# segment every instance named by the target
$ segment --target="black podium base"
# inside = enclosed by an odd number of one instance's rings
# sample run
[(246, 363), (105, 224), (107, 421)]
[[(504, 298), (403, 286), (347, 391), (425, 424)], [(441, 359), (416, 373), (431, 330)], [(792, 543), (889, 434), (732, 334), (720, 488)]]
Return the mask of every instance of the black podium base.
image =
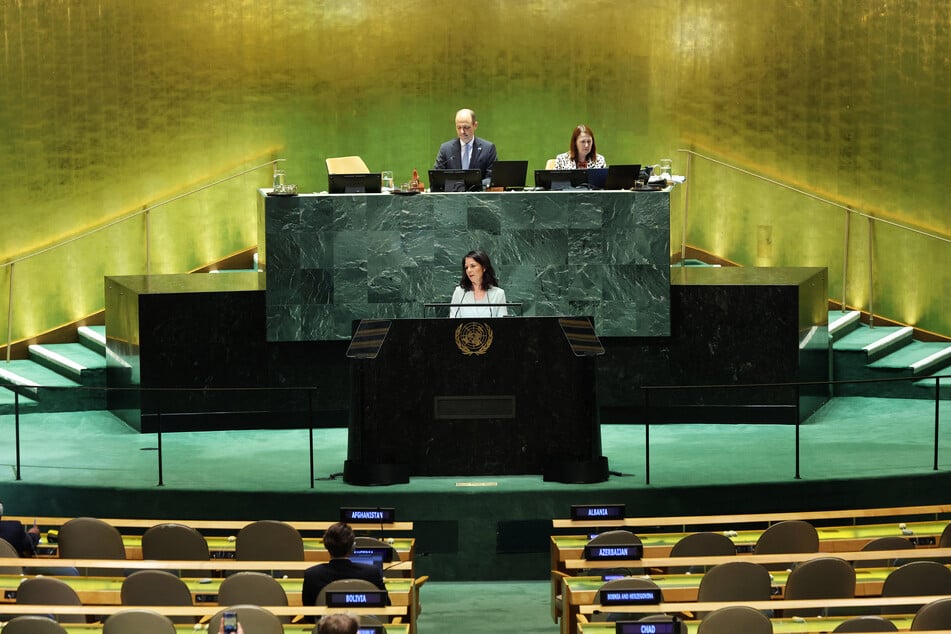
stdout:
[(596, 483), (606, 481), (609, 476), (608, 460), (604, 455), (594, 460), (579, 462), (558, 462), (547, 464), (544, 470), (543, 477), (544, 481), (571, 484), (581, 484)]
[(388, 464), (360, 463), (350, 460), (345, 460), (343, 480), (349, 484), (361, 486), (377, 486), (408, 483), (410, 480), (408, 466), (401, 464)]

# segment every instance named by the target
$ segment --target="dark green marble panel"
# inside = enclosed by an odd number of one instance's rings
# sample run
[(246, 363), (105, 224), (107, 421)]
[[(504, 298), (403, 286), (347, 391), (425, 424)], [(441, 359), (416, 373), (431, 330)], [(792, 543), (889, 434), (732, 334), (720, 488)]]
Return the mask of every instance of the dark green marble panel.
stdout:
[(589, 314), (595, 317), (599, 334), (610, 336), (668, 336), (670, 331), (669, 196), (667, 192), (509, 192), (505, 193), (396, 195), (306, 195), (284, 198), (264, 197), (265, 212), (268, 338), (272, 341), (329, 340), (349, 337), (352, 319), (375, 317), (442, 317), (440, 310), (424, 304), (448, 302), (461, 276), (461, 259), (467, 251), (478, 248), (489, 252), (509, 301), (523, 304), (512, 313), (528, 316)]

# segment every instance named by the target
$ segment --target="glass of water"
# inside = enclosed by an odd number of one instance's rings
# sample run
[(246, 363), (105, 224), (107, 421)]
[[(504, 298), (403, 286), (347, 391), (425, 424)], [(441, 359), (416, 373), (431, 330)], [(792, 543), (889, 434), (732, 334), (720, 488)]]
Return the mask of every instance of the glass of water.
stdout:
[(392, 171), (384, 171), (381, 173), (382, 189), (385, 193), (394, 190), (394, 177)]
[(281, 170), (275, 169), (273, 173), (273, 191), (276, 193), (283, 193), (285, 189), (285, 171)]

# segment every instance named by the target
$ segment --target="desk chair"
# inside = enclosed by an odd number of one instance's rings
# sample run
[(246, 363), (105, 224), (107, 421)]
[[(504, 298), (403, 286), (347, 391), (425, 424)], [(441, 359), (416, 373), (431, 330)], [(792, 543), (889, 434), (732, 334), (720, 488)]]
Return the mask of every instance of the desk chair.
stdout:
[(155, 611), (144, 610), (129, 610), (115, 613), (107, 618), (103, 626), (102, 634), (176, 634), (176, 628), (171, 619)]
[[(235, 560), (254, 561), (304, 561), (304, 550), (303, 543), (300, 533), (292, 526), (284, 522), (273, 520), (260, 520), (247, 525), (237, 533), (235, 545)], [(288, 576), (295, 577), (302, 577), (303, 571), (288, 572)]]
[(344, 157), (338, 157), (326, 158), (326, 165), (329, 174), (350, 174), (369, 173), (370, 171), (362, 158), (358, 156), (348, 156)]
[[(74, 589), (66, 583), (53, 577), (35, 577), (26, 579), (20, 583), (17, 589), (16, 603), (32, 605), (58, 605), (81, 606), (82, 602)], [(58, 620), (64, 623), (85, 623), (87, 618), (83, 615), (59, 615)]]
[(770, 619), (760, 612), (747, 606), (730, 606), (715, 610), (706, 616), (701, 622), (697, 630), (698, 634), (772, 634), (773, 628)]
[[(234, 574), (228, 577), (221, 582), (218, 592), (218, 603), (222, 605), (228, 605), (251, 604), (263, 606), (288, 606), (288, 600), (285, 590), (279, 582), (269, 575), (259, 572), (244, 571)], [(279, 616), (282, 623), (291, 623), (291, 616)]]
[[(771, 582), (770, 575), (764, 566), (750, 562), (737, 561), (720, 564), (713, 567), (702, 576), (698, 590), (697, 601), (702, 602), (738, 601), (768, 601), (771, 597)], [(704, 618), (705, 614), (698, 613), (698, 618)]]
[[(142, 535), (142, 557), (146, 560), (185, 560), (206, 561), (210, 559), (210, 551), (206, 540), (202, 534), (192, 527), (176, 523), (161, 523), (150, 528)], [(203, 577), (207, 573), (197, 570), (179, 570), (178, 575), (185, 577)]]
[(951, 597), (939, 599), (920, 607), (913, 620), (910, 629), (911, 631), (934, 630), (951, 629)]
[[(883, 584), (881, 592), (881, 597), (919, 596), (926, 595), (951, 595), (951, 570), (944, 565), (933, 561), (914, 561), (901, 566), (892, 571), (886, 578)], [(882, 613), (910, 613), (916, 610), (915, 606), (890, 606)]]
[[(0, 538), (0, 557), (9, 558), (18, 558), (21, 556), (12, 545), (4, 539)], [(21, 566), (5, 566), (0, 568), (0, 574), (8, 574), (19, 575), (23, 574), (23, 570)]]
[(877, 616), (859, 616), (843, 621), (831, 632), (836, 633), (867, 632), (894, 632), (899, 630), (890, 620)]
[[(819, 538), (816, 529), (807, 522), (799, 520), (788, 520), (776, 523), (765, 530), (758, 539), (754, 547), (753, 554), (813, 553), (819, 551)], [(782, 570), (790, 567), (790, 564), (769, 564), (766, 569), (773, 570)]]
[[(861, 551), (895, 550), (914, 549), (916, 545), (904, 537), (892, 536), (887, 536), (874, 539), (865, 544), (862, 548)], [(896, 565), (896, 560), (888, 559), (880, 560), (860, 560), (852, 563), (855, 568), (868, 568), (891, 567)]]
[[(732, 540), (723, 534), (711, 532), (698, 532), (689, 534), (678, 541), (672, 548), (669, 555), (671, 557), (728, 556), (736, 554), (736, 547)], [(705, 571), (706, 566), (671, 566), (667, 571), (672, 574), (699, 573)]]
[(556, 167), (556, 159), (547, 159), (545, 169), (548, 170), (554, 170)]
[[(99, 519), (90, 517), (78, 517), (68, 521), (60, 527), (58, 539), (60, 558), (123, 560), (127, 559), (122, 537), (117, 528)], [(124, 569), (111, 569), (97, 568), (91, 573), (95, 576), (124, 576)], [(89, 574), (89, 570), (82, 570), (81, 574)]]
[(246, 634), (283, 634), (284, 628), (279, 618), (263, 608), (256, 605), (245, 604), (226, 607), (214, 614), (209, 621), (208, 633), (217, 633), (220, 628), (220, 621), (225, 611), (233, 611), (237, 613), (237, 620)]
[[(160, 570), (141, 570), (131, 574), (123, 581), (120, 592), (122, 605), (139, 606), (193, 606), (192, 594), (185, 582), (173, 574)], [(187, 624), (194, 624), (194, 617), (188, 616), (174, 616), (170, 618), (174, 623)]]
[[(856, 574), (850, 563), (839, 558), (833, 557), (821, 557), (801, 563), (794, 568), (787, 578), (784, 595), (784, 599), (790, 600), (801, 599), (821, 599), (854, 598)], [(818, 616), (822, 614), (823, 608), (784, 609), (783, 617), (806, 616)]]
[(42, 616), (17, 616), (6, 624), (2, 629), (2, 634), (67, 634), (67, 630), (57, 622), (48, 617)]

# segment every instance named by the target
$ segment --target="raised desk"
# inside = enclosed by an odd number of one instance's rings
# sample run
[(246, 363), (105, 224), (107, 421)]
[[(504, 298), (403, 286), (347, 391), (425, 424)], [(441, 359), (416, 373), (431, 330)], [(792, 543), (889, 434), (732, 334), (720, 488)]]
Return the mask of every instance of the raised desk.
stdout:
[[(830, 553), (858, 551), (871, 540), (881, 537), (892, 536), (904, 537), (915, 542), (918, 547), (935, 546), (939, 537), (948, 524), (948, 520), (905, 523), (907, 528), (912, 534), (904, 534), (897, 523), (826, 527), (817, 527), (820, 551)], [(566, 571), (565, 561), (581, 559), (584, 545), (590, 540), (589, 535), (555, 535), (550, 539), (551, 565), (552, 570)], [(673, 532), (669, 533), (651, 533), (637, 534), (644, 547), (644, 557), (659, 558), (669, 557), (671, 548), (690, 532)], [(739, 552), (751, 552), (764, 529), (734, 531), (736, 535), (729, 535)]]
[[(83, 605), (97, 606), (102, 605), (121, 605), (121, 588), (124, 577), (57, 577), (65, 582), (77, 592)], [(223, 579), (219, 578), (200, 579), (194, 578), (184, 578), (185, 582), (192, 594), (194, 605), (217, 605), (218, 590)], [(411, 579), (396, 579), (386, 578), (385, 584), (392, 605), (405, 608), (413, 604), (415, 581)], [(0, 587), (3, 602), (15, 602), (17, 588), (25, 577), (17, 575), (0, 575)], [(303, 580), (299, 579), (276, 579), (284, 588), (290, 606), (301, 606), (301, 592)]]
[[(61, 623), (68, 634), (97, 634), (103, 631), (103, 623), (83, 624)], [(315, 625), (311, 623), (297, 623), (295, 624), (283, 624), (283, 631), (287, 634), (311, 634)], [(398, 624), (394, 623), (386, 623), (386, 634), (409, 634), (411, 625), (404, 623)], [(194, 626), (177, 624), (175, 628), (176, 634), (193, 634), (197, 632), (207, 632), (207, 624), (204, 624), (200, 630), (196, 630)]]
[[(595, 576), (556, 577), (559, 585), (560, 604), (552, 606), (553, 617), (561, 613), (561, 633), (566, 634), (574, 631), (581, 606), (593, 604), (599, 589), (605, 582), (601, 577)], [(687, 602), (696, 601), (703, 574), (672, 574), (668, 575), (651, 575), (647, 577), (656, 583), (662, 589), (665, 602)], [(886, 578), (895, 568), (856, 569), (855, 597), (872, 597), (880, 595), (882, 586)], [(772, 575), (775, 600), (782, 600), (786, 582), (789, 575), (788, 571), (772, 571)]]
[[(391, 544), (399, 554), (400, 562), (394, 561), (392, 569), (413, 572), (412, 567), (415, 544), (415, 538), (394, 538)], [(212, 560), (225, 559), (235, 559), (235, 541), (229, 537), (219, 536), (206, 537)], [(321, 538), (303, 538), (304, 552), (304, 561), (319, 562), (329, 561), (330, 555), (324, 547)], [(142, 560), (142, 539), (140, 535), (122, 535), (127, 560)], [(59, 545), (55, 543), (49, 543), (44, 536), (43, 540), (37, 545), (38, 554), (44, 557), (51, 557), (55, 558), (59, 556)]]
[(266, 238), (259, 246), (259, 263), (266, 272), (267, 341), (321, 341), (350, 338), (353, 319), (398, 317), (413, 318), (440, 316), (425, 312), (424, 303), (447, 301), (459, 281), (463, 254), (477, 247), (489, 253), (509, 301), (522, 302), (521, 316), (593, 314), (600, 336), (662, 337), (670, 334), (670, 191), (650, 192), (615, 191), (440, 193), (406, 196), (383, 194), (269, 196), (261, 189), (259, 198), (258, 235)]
[[(844, 621), (852, 617), (808, 617), (806, 618), (775, 618), (771, 619), (774, 634), (827, 634)], [(588, 622), (578, 624), (577, 634), (615, 634), (615, 622)], [(906, 615), (896, 615), (886, 617), (902, 631), (909, 631), (913, 617)], [(686, 621), (688, 634), (696, 634), (699, 627), (699, 621)]]

